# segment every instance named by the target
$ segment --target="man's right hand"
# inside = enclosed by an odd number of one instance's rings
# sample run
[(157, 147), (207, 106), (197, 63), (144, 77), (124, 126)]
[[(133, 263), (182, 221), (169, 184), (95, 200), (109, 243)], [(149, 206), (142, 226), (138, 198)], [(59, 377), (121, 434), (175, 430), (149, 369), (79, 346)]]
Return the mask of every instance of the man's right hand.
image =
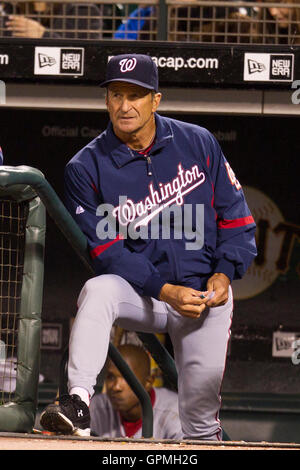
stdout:
[[(163, 286), (160, 292), (160, 300), (167, 303), (183, 316), (194, 318), (199, 318), (202, 313), (206, 308), (206, 304), (209, 300), (208, 294), (209, 296), (210, 292), (206, 291), (204, 292), (196, 290), (192, 288), (181, 286), (174, 285), (166, 283)], [(205, 295), (204, 300), (199, 296)]]

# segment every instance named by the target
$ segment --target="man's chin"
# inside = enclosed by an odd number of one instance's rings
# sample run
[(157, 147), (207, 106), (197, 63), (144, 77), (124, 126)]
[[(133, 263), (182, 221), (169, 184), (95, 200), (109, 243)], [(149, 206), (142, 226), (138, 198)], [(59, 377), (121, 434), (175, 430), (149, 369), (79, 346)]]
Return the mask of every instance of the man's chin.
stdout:
[(132, 134), (136, 132), (136, 126), (130, 125), (122, 125), (124, 126), (119, 126), (118, 129), (117, 129), (120, 134)]

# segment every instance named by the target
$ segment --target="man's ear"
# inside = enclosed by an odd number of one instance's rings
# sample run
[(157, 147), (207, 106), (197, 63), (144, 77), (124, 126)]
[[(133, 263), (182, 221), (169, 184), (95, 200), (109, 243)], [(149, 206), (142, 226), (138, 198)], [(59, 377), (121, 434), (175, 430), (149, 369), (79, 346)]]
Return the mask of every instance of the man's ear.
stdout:
[(156, 112), (157, 108), (158, 109), (162, 96), (162, 94), (160, 93), (155, 93), (153, 99), (153, 109), (152, 107), (153, 112)]

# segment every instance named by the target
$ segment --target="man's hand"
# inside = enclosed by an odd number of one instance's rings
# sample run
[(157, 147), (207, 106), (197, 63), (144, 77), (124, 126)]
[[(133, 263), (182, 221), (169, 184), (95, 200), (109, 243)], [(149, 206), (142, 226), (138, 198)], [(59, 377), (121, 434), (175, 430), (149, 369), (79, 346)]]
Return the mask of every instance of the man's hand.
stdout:
[(209, 299), (206, 303), (207, 307), (214, 307), (224, 305), (228, 300), (228, 293), (230, 284), (230, 280), (225, 274), (221, 273), (216, 273), (210, 277), (207, 283), (207, 288), (209, 292), (214, 291), (215, 293), (212, 299)]
[(45, 31), (45, 27), (41, 25), (38, 21), (32, 20), (20, 15), (11, 15), (6, 23), (6, 29), (12, 32), (12, 36), (17, 37), (37, 38), (41, 38)]
[[(172, 306), (177, 312), (184, 316), (192, 318), (199, 318), (203, 311), (205, 310), (208, 299), (209, 292), (205, 291), (205, 292), (200, 291), (187, 287), (182, 286), (178, 286), (166, 283), (163, 286), (160, 292), (160, 300), (165, 302)], [(204, 298), (199, 297), (203, 296)]]
[[(216, 273), (210, 277), (207, 283), (207, 291), (199, 291), (188, 287), (173, 285), (168, 283), (164, 284), (160, 292), (160, 300), (165, 302), (172, 306), (177, 312), (184, 316), (192, 318), (199, 318), (206, 307), (215, 307), (223, 305), (228, 301), (228, 293), (230, 284), (230, 280), (224, 273)], [(214, 294), (212, 298), (209, 297), (213, 292)]]

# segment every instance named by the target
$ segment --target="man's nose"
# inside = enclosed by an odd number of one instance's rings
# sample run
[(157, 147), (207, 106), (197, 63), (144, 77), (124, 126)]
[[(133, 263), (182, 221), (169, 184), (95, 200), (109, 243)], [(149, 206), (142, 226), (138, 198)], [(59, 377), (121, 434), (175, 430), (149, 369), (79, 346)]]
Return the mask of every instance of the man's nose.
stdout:
[(117, 380), (116, 378), (113, 384), (112, 388), (114, 391), (118, 391), (122, 390), (122, 378), (118, 378)]
[(121, 104), (121, 109), (123, 112), (127, 112), (131, 109), (131, 105), (130, 100), (126, 99), (128, 98), (123, 98)]

